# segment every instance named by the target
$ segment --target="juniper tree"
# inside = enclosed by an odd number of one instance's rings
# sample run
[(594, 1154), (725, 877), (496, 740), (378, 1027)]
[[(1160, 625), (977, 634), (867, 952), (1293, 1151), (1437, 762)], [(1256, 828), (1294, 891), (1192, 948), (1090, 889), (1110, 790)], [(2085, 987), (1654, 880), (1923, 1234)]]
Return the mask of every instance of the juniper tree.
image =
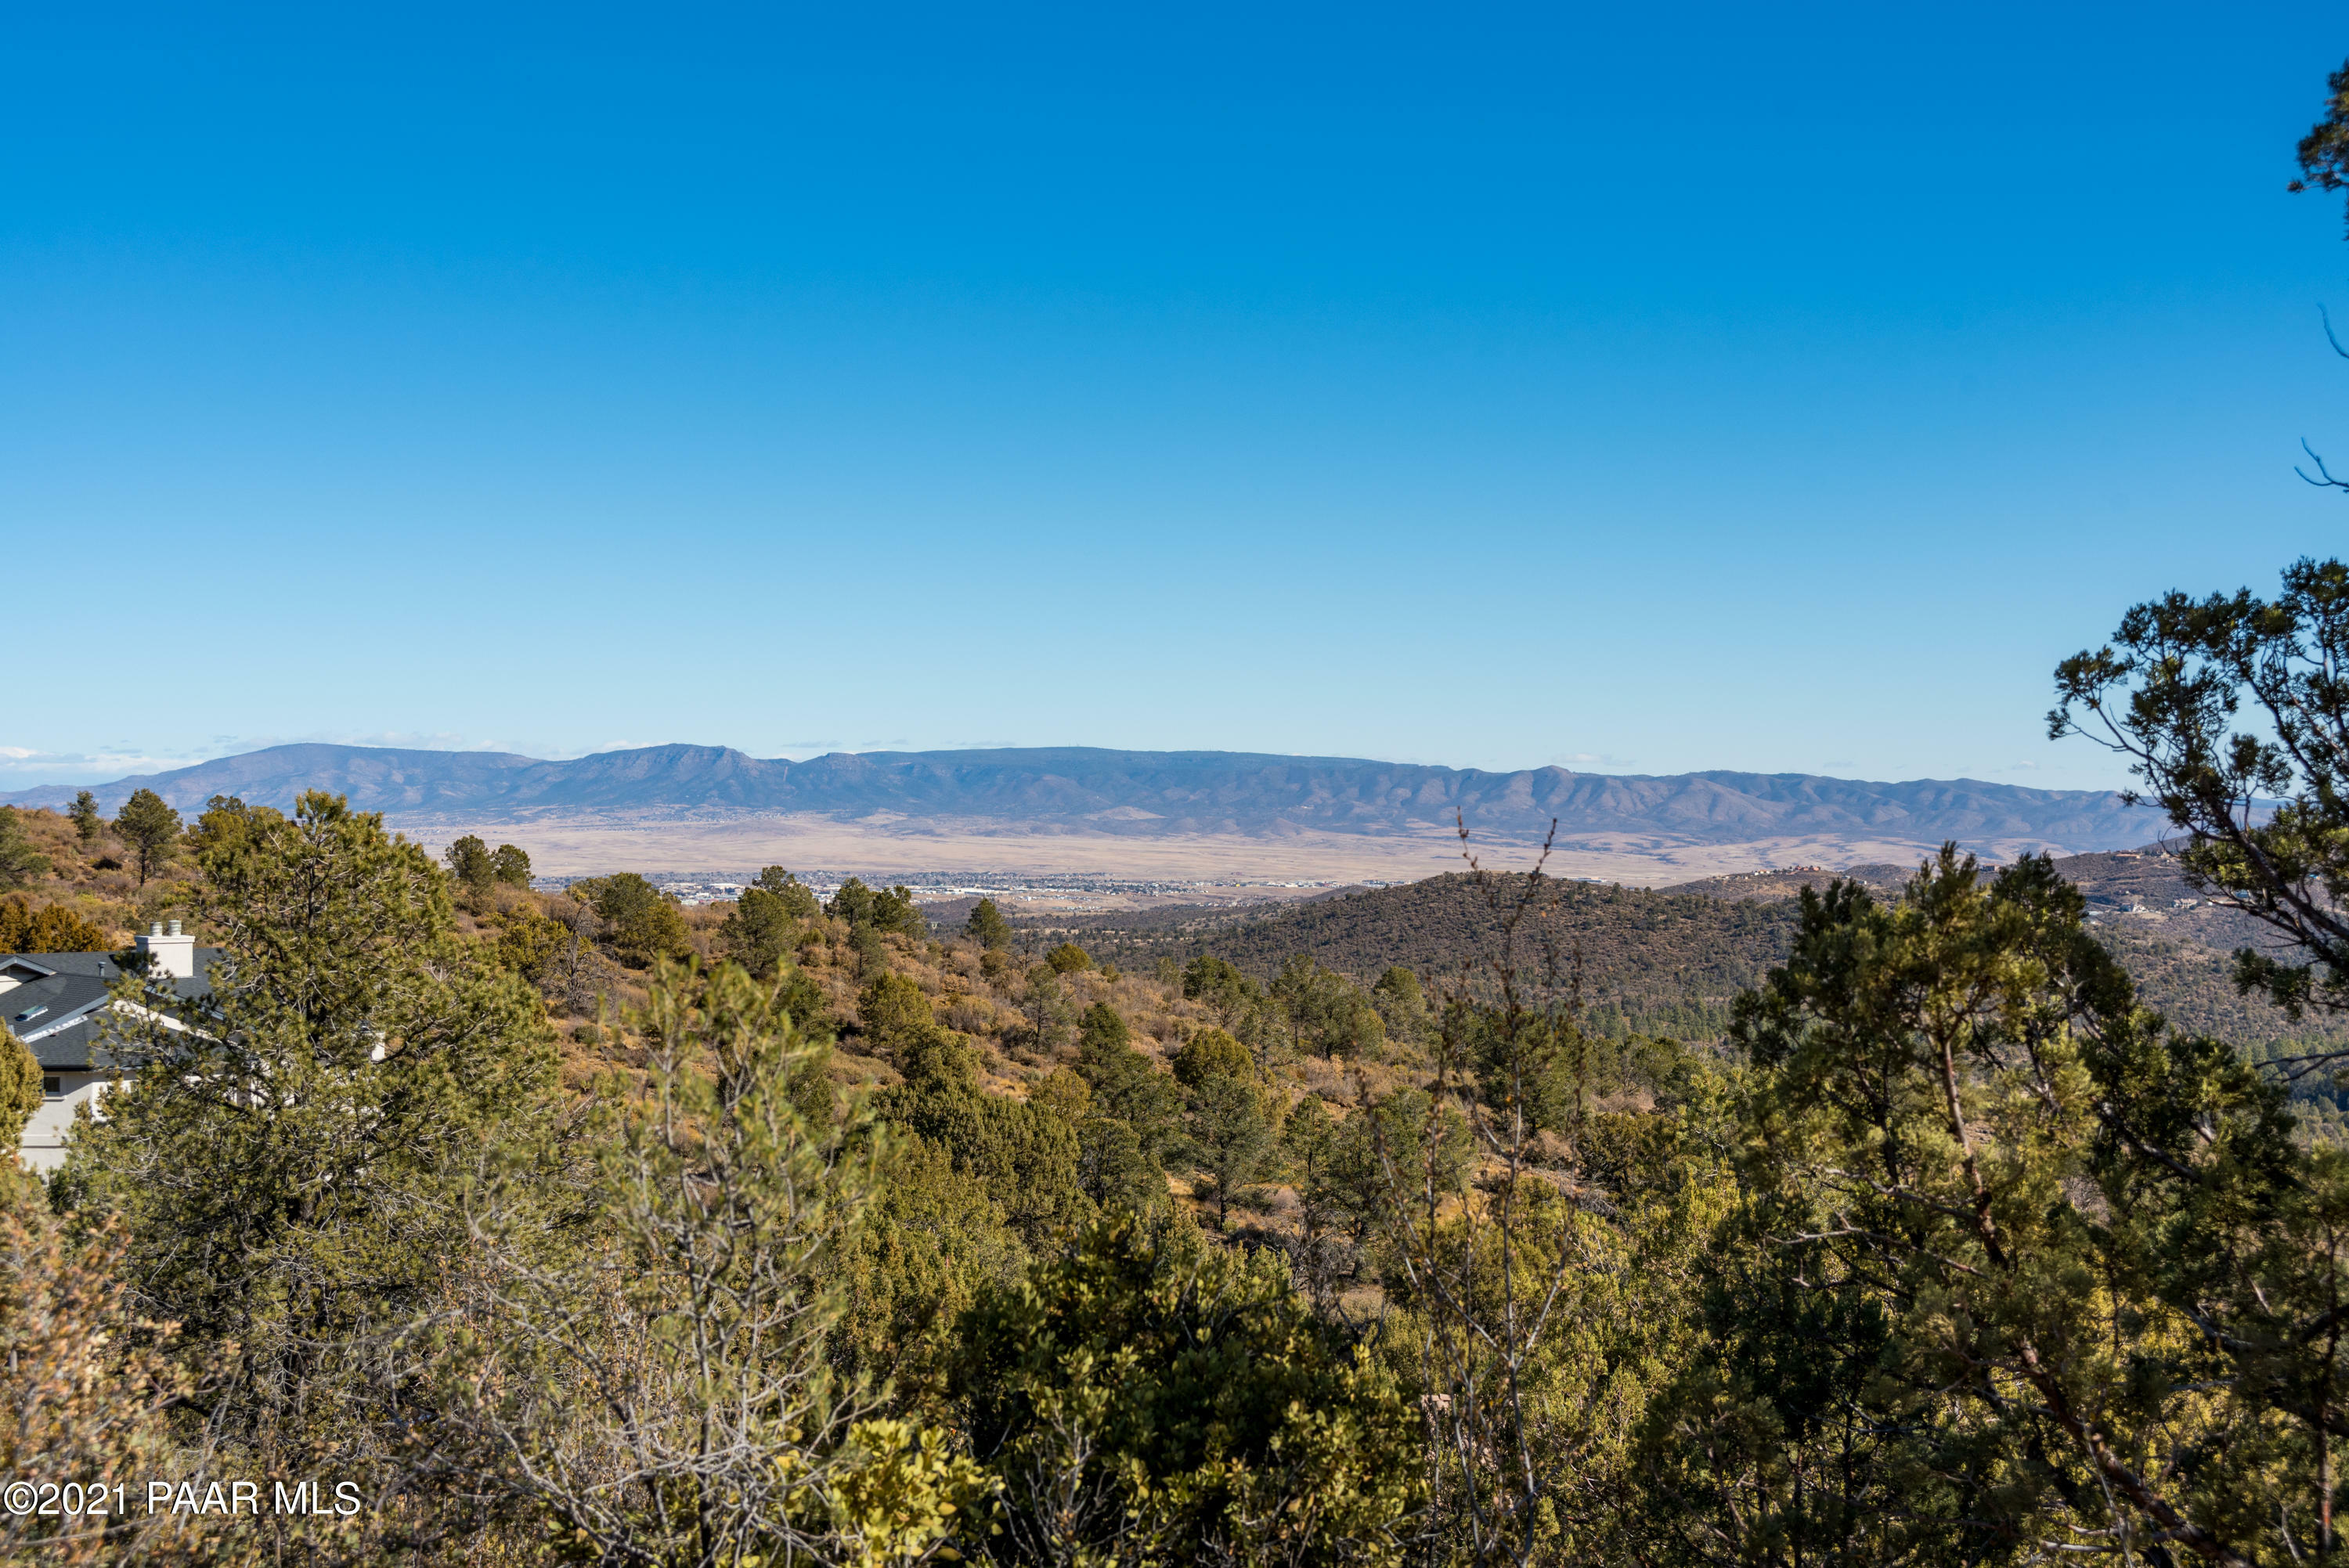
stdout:
[(681, 956), (689, 947), (688, 934), (675, 898), (635, 872), (622, 872), (598, 881), (592, 895), (594, 905), (603, 921), (605, 935), (623, 961), (640, 967), (651, 967), (662, 959)]
[[(1948, 849), (1887, 909), (1850, 882), (1804, 894), (1793, 956), (1737, 1009), (1736, 1037), (1753, 1062), (1741, 1172), (1755, 1247), (1743, 1308), (1717, 1320), (1706, 1391), (1683, 1406), (1678, 1451), (1713, 1456), (1716, 1505), (1769, 1523), (1794, 1551), (1973, 1562), (2075, 1551), (2244, 1564), (2332, 1554), (2336, 1446), (2348, 1432), (2340, 1306), (2349, 1251), (2349, 1196), (2340, 1157), (2296, 1144), (2279, 1094), (2223, 1044), (2175, 1033), (2135, 1006), (2128, 980), (2085, 929), (2082, 897), (2041, 857), (1986, 878)], [(1761, 1376), (1751, 1354), (1774, 1342), (1795, 1358)], [(1805, 1470), (1838, 1487), (1797, 1494)]]
[(988, 1290), (965, 1316), (954, 1387), (967, 1414), (973, 1454), (998, 1479), (1003, 1501), (999, 1534), (974, 1529), (960, 1544), (1003, 1563), (1311, 1564), (1400, 1563), (1415, 1493), (1411, 1418), (1396, 1383), (1340, 1330), (1315, 1318), (1276, 1253), (1237, 1254), (1202, 1246), (1178, 1226), (1119, 1215), (1090, 1229), (1018, 1283)]
[(456, 881), (469, 892), (477, 894), (484, 892), (497, 881), (494, 856), (484, 841), (477, 836), (469, 834), (458, 838), (447, 847), (443, 857)]
[(1187, 1088), (1197, 1088), (1213, 1078), (1247, 1078), (1254, 1069), (1253, 1058), (1239, 1042), (1222, 1030), (1210, 1028), (1196, 1031), (1174, 1055), (1172, 1065), (1175, 1078)]
[(491, 867), (492, 878), (496, 883), (527, 889), (531, 883), (532, 870), (530, 858), (526, 851), (511, 843), (502, 843), (492, 855)]

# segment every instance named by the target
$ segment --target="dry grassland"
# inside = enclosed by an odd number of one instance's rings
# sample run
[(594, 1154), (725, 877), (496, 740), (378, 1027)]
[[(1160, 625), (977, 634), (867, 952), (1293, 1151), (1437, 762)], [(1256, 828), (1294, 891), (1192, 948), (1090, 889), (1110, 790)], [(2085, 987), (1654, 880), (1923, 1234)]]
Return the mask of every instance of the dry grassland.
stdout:
[[(1368, 836), (1303, 830), (1278, 837), (1025, 832), (982, 821), (844, 822), (815, 815), (744, 815), (733, 817), (646, 818), (551, 817), (495, 821), (394, 816), (388, 825), (432, 846), (470, 832), (524, 848), (540, 875), (585, 875), (624, 871), (741, 872), (771, 863), (895, 881), (943, 871), (1081, 875), (1173, 882), (1411, 882), (1462, 868), (1457, 836), (1433, 828), (1421, 835)], [(1649, 887), (1792, 864), (1912, 863), (1939, 846), (1905, 839), (1833, 836), (1787, 837), (1720, 846), (1644, 835), (1563, 841), (1549, 861), (1555, 874)], [(1532, 861), (1537, 844), (1480, 840), (1475, 847), (1488, 865), (1519, 869)], [(2023, 847), (1989, 847), (2002, 860)]]

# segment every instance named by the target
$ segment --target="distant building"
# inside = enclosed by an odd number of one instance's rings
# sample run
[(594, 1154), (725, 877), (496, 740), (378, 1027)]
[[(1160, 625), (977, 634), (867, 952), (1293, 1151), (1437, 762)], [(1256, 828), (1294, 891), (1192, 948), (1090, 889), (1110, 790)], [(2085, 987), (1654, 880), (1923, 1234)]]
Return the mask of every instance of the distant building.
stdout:
[[(103, 1044), (103, 1016), (111, 1005), (109, 989), (124, 975), (113, 954), (101, 953), (0, 954), (0, 1019), (32, 1052), (41, 1069), (44, 1099), (23, 1132), (18, 1159), (26, 1169), (46, 1172), (61, 1166), (78, 1108), (87, 1104), (93, 1110), (118, 1065)], [(176, 994), (192, 999), (209, 994), (209, 972), (221, 949), (198, 946), (178, 921), (156, 924), (135, 943), (151, 978), (169, 978)]]

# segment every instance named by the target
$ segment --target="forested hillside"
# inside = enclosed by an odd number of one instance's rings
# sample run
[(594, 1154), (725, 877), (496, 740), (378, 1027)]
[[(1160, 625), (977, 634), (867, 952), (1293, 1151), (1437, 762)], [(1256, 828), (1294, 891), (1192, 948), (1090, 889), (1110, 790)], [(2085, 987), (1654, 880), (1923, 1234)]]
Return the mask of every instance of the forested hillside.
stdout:
[[(1840, 873), (1806, 872), (1698, 883), (1703, 891), (1651, 891), (1565, 882), (1518, 940), (1528, 974), (1541, 966), (1544, 937), (1553, 943), (1569, 975), (1578, 961), (1588, 1026), (1607, 1036), (1650, 1034), (1713, 1041), (1727, 1033), (1730, 1000), (1785, 958), (1797, 923), (1795, 893), (1806, 885), (1823, 889)], [(1300, 903), (1212, 913), (1178, 910), (1035, 922), (1038, 940), (1066, 935), (1130, 968), (1211, 952), (1265, 979), (1292, 955), (1301, 954), (1367, 983), (1392, 964), (1406, 965), (1433, 985), (1493, 947), (1499, 932), (1491, 904), (1464, 872), (1395, 888), (1350, 891)], [(2178, 1023), (2249, 1047), (2287, 1042), (2349, 1042), (2349, 1026), (2319, 1017), (2294, 1022), (2261, 998), (2240, 995), (2230, 978), (2233, 945), (2260, 939), (2252, 923), (2220, 911), (2170, 909), (2188, 892), (2174, 865), (2096, 856), (2056, 861), (2057, 871), (2080, 877), (2092, 912), (2103, 912), (2095, 933), (2132, 973), (2144, 1001)], [(1914, 869), (1876, 866), (1844, 873), (1883, 900), (1897, 899)], [(2151, 899), (2163, 918), (2129, 917), (2125, 912)], [(1502, 877), (1504, 887), (1521, 886), (1522, 877)]]
[[(1585, 883), (1555, 883), (1539, 919), (1520, 934), (1520, 955), (1529, 976), (1546, 965), (1544, 939), (1556, 945), (1563, 982), (1579, 961), (1583, 998), (1595, 1026), (1609, 1033), (1669, 1033), (1712, 1039), (1724, 1031), (1728, 1003), (1737, 991), (1758, 984), (1770, 965), (1784, 958), (1794, 927), (1794, 909), (1787, 903), (1743, 903)], [(1146, 967), (1163, 955), (1183, 960), (1210, 952), (1266, 980), (1297, 954), (1368, 983), (1393, 964), (1412, 968), (1430, 985), (1441, 985), (1493, 947), (1500, 933), (1492, 904), (1469, 876), (1459, 872), (1392, 889), (1348, 892), (1294, 904), (1221, 915), (1175, 910), (1038, 923), (1039, 936), (1066, 935), (1126, 967)], [(1522, 887), (1522, 876), (1499, 879), (1512, 893)]]
[[(1654, 1563), (1705, 1561), (1762, 1509), (1788, 1536), (1867, 1562), (2019, 1563), (2014, 1540), (2095, 1541), (2108, 1514), (2050, 1404), (2102, 1408), (2141, 1507), (2218, 1517), (2239, 1496), (2306, 1498), (2310, 1460), (2285, 1392), (2330, 1377), (2331, 1352), (2260, 1350), (2253, 1393), (2218, 1400), (2258, 1323), (2198, 1335), (2172, 1304), (2199, 1268), (2279, 1243), (2251, 1182), (2317, 1158), (2237, 1050), (2147, 1028), (2085, 922), (2085, 900), (2037, 862), (1990, 880), (1948, 863), (1909, 903), (1744, 901), (1465, 877), (1330, 900), (1226, 929), (1020, 930), (988, 902), (936, 930), (905, 890), (846, 883), (828, 900), (771, 866), (733, 903), (687, 910), (629, 873), (534, 892), (520, 850), (465, 837), (431, 854), (323, 794), (287, 815), (224, 797), (191, 822), (150, 793), (113, 815), (0, 812), (0, 913), (16, 947), (119, 942), (137, 920), (181, 918), (227, 957), (208, 999), (129, 979), (107, 1037), (122, 1075), (51, 1182), (0, 1181), (10, 1289), (0, 1300), (0, 1436), (77, 1474), (338, 1478), (335, 1510), (93, 1514), (87, 1487), (51, 1513), (0, 1514), (0, 1554), (28, 1562), (716, 1563)], [(1596, 1018), (1664, 1020), (1684, 975), (1689, 1045), (1585, 1029), (1559, 997), (1505, 1006), (1494, 935), (1509, 920), (1580, 952)], [(1852, 1227), (1923, 1239), (1900, 1265), (1965, 1311), (1964, 1371), (1949, 1370), (1942, 1327), (1891, 1314)], [(2042, 1102), (2064, 1119), (1984, 1178), (1947, 1120)], [(1897, 1025), (1918, 986), (1959, 999), (1971, 1060), (1956, 1111), (1929, 1036)], [(2205, 1129), (2243, 1158), (2207, 1162), (2195, 1143), (2091, 1152), (2097, 1096), (2157, 1129)], [(1781, 1138), (1842, 1171), (1873, 1159), (1889, 1117), (1918, 1186), (1817, 1185)], [(2153, 1332), (2174, 1349), (2160, 1377), (2092, 1355), (2034, 1362), (2051, 1336), (2097, 1347)], [(24, 1047), (0, 1039), (0, 1101), (20, 1122), (42, 1094)], [(2261, 1314), (2321, 1312), (2322, 1283), (2266, 1276)], [(1993, 1181), (1996, 1229), (1958, 1222), (1966, 1181)], [(2132, 1204), (2144, 1230), (2049, 1213), (2050, 1192), (2098, 1215)], [(2231, 1198), (2172, 1189), (2201, 1161)], [(1728, 1040), (1705, 1033), (1743, 989)], [(2039, 1286), (2093, 1274), (2102, 1292)]]

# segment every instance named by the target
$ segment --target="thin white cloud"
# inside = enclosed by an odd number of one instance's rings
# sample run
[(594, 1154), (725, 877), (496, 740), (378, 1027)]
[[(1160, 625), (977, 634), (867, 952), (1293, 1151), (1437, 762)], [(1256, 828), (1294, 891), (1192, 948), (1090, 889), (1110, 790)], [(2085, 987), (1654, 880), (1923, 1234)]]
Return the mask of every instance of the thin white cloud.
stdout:
[(156, 773), (187, 766), (214, 754), (157, 754), (128, 749), (83, 752), (49, 752), (30, 748), (11, 747), (0, 748), (0, 788), (20, 789), (57, 783), (103, 783), (123, 777)]

